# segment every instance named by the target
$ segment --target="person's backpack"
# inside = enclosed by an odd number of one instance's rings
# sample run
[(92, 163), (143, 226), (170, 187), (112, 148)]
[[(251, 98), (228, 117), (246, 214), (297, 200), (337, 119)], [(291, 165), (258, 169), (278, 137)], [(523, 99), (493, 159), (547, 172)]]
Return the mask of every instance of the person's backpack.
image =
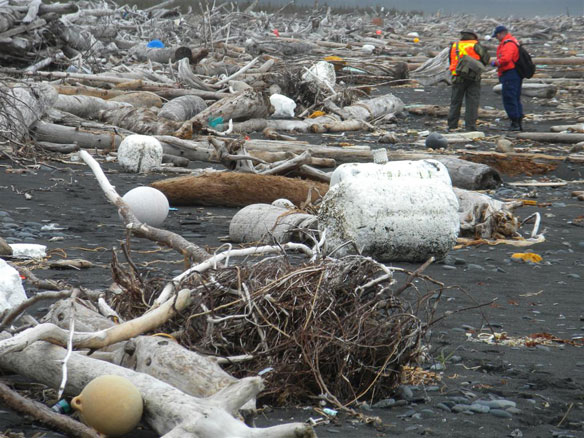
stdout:
[(460, 59), (457, 65), (456, 70), (456, 75), (464, 79), (475, 81), (480, 80), (482, 74), (486, 69), (482, 62), (471, 57), (472, 56), (464, 55)]
[[(485, 71), (485, 67), (481, 61), (475, 59), (468, 55), (464, 55), (459, 58), (455, 71), (457, 76), (461, 78), (469, 80), (476, 81), (480, 80), (481, 74)], [(456, 54), (458, 58), (460, 56), (459, 45), (456, 41)]]
[(516, 70), (521, 78), (532, 78), (535, 72), (536, 68), (530, 55), (527, 51), (522, 45), (518, 44), (510, 40), (508, 40), (504, 43), (511, 42), (517, 45), (519, 53), (519, 58), (515, 65)]

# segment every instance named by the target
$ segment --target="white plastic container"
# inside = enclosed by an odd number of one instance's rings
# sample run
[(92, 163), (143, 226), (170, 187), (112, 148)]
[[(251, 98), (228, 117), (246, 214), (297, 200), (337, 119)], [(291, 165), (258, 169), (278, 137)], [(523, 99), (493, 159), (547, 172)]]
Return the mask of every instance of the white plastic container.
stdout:
[(303, 80), (313, 84), (318, 88), (326, 89), (324, 90), (328, 91), (332, 90), (336, 82), (336, 75), (333, 64), (326, 61), (320, 61), (315, 64), (307, 71), (303, 74), (302, 78)]
[(319, 212), (319, 229), (326, 234), (325, 252), (335, 257), (359, 253), (370, 256), (380, 261), (426, 261), (431, 255), (441, 259), (454, 245), (460, 228), (457, 198), (453, 191), (449, 175), (445, 166), (434, 160), (396, 161), (383, 164), (370, 163), (360, 164), (354, 163), (341, 165), (333, 172), (330, 188), (324, 199)]
[(270, 97), (270, 101), (275, 110), (271, 117), (282, 118), (294, 118), (294, 111), (296, 107), (296, 104), (294, 100), (288, 97), (281, 94), (272, 94)]

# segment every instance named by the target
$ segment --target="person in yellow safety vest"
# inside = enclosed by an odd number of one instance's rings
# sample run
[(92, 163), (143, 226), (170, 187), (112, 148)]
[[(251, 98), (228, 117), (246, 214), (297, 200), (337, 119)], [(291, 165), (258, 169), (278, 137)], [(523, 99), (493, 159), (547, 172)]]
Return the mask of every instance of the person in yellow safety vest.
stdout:
[(476, 124), (480, 99), (480, 86), (481, 74), (484, 69), (489, 63), (490, 57), (486, 49), (479, 43), (476, 33), (470, 30), (463, 30), (459, 41), (452, 43), (450, 51), (450, 65), (449, 69), (452, 77), (452, 88), (450, 108), (448, 118), (448, 131), (457, 130), (463, 100), (466, 100), (465, 104), (466, 108), (465, 115), (465, 128), (468, 132), (476, 130)]

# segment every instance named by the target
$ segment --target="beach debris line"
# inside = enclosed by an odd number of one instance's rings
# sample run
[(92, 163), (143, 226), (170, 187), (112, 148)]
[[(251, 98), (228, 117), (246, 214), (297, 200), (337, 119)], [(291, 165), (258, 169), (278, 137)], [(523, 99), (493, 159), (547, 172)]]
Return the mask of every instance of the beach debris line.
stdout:
[[(311, 247), (293, 243), (228, 250), (211, 255), (175, 234), (141, 223), (110, 184), (97, 162), (84, 150), (79, 154), (93, 171), (108, 200), (119, 209), (121, 217), (130, 233), (162, 242), (191, 257), (193, 265), (167, 283), (142, 281), (136, 268), (125, 269), (114, 256), (113, 277), (121, 294), (110, 296), (104, 292), (74, 289), (68, 292), (74, 297), (57, 301), (39, 325), (13, 333), (18, 315), (10, 315), (0, 339), (0, 367), (57, 388), (59, 382), (68, 395), (77, 395), (89, 381), (99, 376), (113, 374), (125, 377), (138, 389), (145, 403), (144, 419), (158, 434), (205, 437), (232, 436), (236, 434), (267, 437), (313, 437), (314, 433), (309, 425), (295, 423), (260, 429), (250, 428), (231, 415), (241, 409), (254, 409), (253, 399), (260, 395), (277, 404), (321, 395), (340, 410), (364, 397), (372, 397), (378, 387), (389, 391), (399, 379), (401, 365), (413, 363), (418, 359), (436, 302), (426, 298), (440, 292), (443, 285), (424, 276), (429, 291), (420, 296), (421, 284), (410, 290), (411, 281), (423, 273), (399, 272), (396, 277), (407, 277), (399, 284), (392, 270), (365, 256), (350, 256), (343, 259), (321, 258), (318, 242)], [(279, 255), (257, 263), (232, 265), (230, 260), (262, 254)], [(285, 253), (298, 250), (313, 259), (308, 264), (292, 265)], [(230, 365), (226, 369), (243, 378), (236, 379), (220, 368), (219, 362)], [(214, 358), (196, 353), (200, 349), (213, 353)], [(153, 332), (170, 334), (162, 336), (143, 336)], [(90, 357), (81, 353), (88, 349), (94, 352)], [(339, 348), (347, 353), (339, 356)]]

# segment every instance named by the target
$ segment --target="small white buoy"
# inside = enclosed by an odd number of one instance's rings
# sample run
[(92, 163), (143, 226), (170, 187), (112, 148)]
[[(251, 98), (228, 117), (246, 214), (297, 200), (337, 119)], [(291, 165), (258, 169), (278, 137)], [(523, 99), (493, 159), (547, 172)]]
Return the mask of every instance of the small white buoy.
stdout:
[(160, 191), (154, 188), (145, 186), (135, 188), (127, 192), (123, 197), (124, 200), (138, 220), (151, 226), (157, 227), (161, 225), (167, 217), (169, 210), (169, 203), (167, 197)]

